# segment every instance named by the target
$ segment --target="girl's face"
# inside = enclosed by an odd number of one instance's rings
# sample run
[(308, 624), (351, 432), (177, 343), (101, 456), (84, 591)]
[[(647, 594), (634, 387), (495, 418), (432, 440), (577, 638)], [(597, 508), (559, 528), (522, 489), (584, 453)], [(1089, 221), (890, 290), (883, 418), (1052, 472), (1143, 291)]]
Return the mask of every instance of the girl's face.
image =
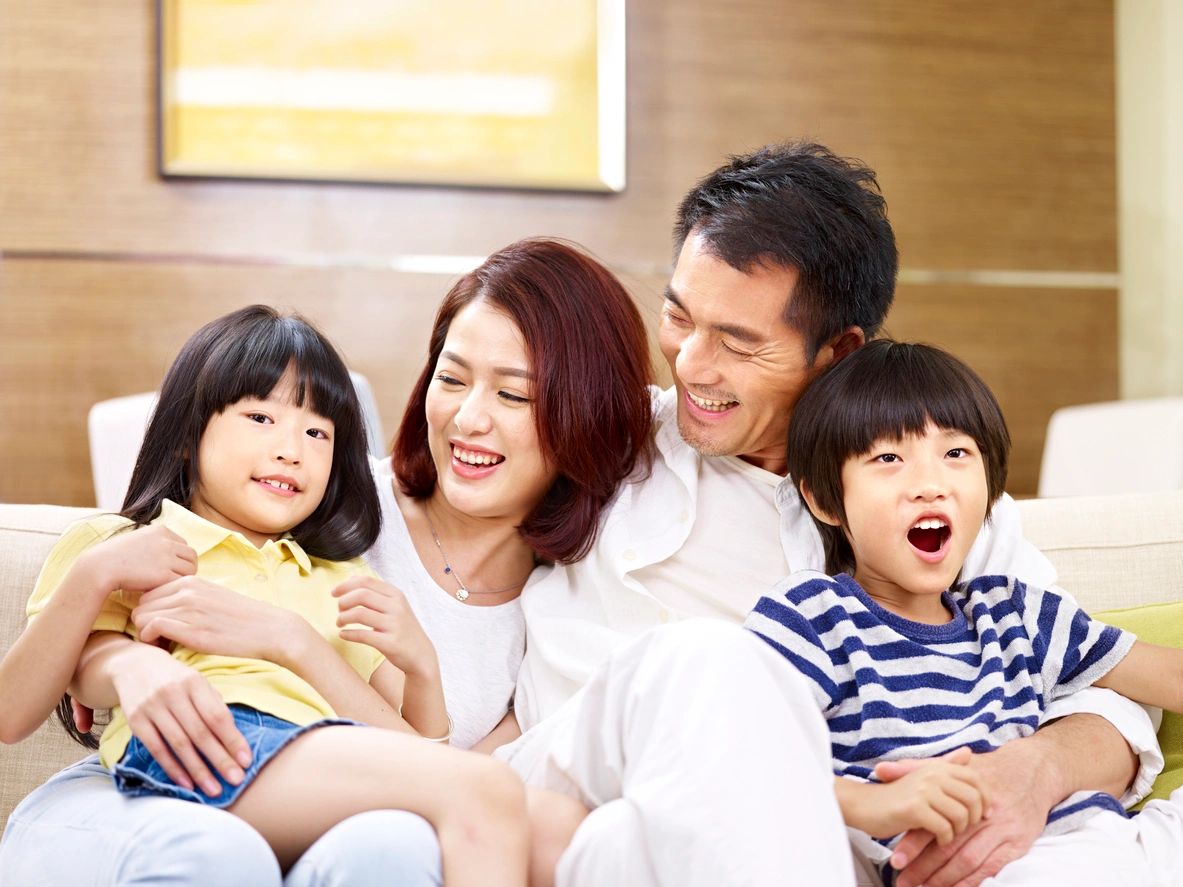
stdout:
[(198, 483), (189, 506), (193, 512), (220, 526), (243, 533), (257, 547), (300, 524), (314, 512), (324, 496), (332, 469), (334, 442), (334, 423), (314, 413), (306, 396), (303, 407), (295, 405), (296, 381), (294, 369), (289, 368), (265, 399), (245, 398), (232, 404), (209, 420), (197, 450)]
[(537, 434), (533, 401), (536, 380), (520, 330), (506, 314), (480, 299), (458, 312), (451, 324), (426, 397), (429, 448), (437, 471), (439, 490), (450, 506), (465, 514), (477, 517), (509, 517), (520, 524), (554, 482), (556, 471), (542, 454)]

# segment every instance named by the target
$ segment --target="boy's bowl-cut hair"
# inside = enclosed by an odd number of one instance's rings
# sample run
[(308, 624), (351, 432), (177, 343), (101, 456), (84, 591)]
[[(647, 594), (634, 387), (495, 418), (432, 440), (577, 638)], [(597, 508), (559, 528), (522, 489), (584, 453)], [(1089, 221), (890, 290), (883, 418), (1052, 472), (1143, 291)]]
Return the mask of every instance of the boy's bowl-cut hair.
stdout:
[(809, 386), (794, 408), (788, 435), (788, 469), (797, 488), (807, 487), (819, 509), (837, 518), (842, 526), (834, 527), (816, 519), (825, 547), (827, 572), (836, 573), (854, 569), (853, 552), (843, 530), (847, 524), (841, 476), (845, 460), (867, 453), (876, 440), (922, 433), (929, 421), (941, 428), (959, 431), (974, 439), (982, 454), (988, 489), (987, 518), (991, 507), (1004, 492), (1011, 440), (1000, 406), (985, 382), (962, 361), (933, 346), (880, 339), (868, 343), (834, 365)]

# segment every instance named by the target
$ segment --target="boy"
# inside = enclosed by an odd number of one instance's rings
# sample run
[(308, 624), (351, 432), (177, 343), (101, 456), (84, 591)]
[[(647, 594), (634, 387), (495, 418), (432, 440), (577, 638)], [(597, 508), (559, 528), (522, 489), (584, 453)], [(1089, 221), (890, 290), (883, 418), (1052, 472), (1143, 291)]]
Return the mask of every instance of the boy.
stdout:
[[(1142, 644), (1130, 634), (1093, 621), (1062, 593), (1026, 587), (1018, 577), (959, 577), (970, 547), (1005, 485), (1010, 439), (999, 406), (984, 382), (958, 360), (935, 348), (880, 340), (868, 344), (819, 378), (797, 404), (789, 432), (788, 468), (822, 535), (830, 576), (808, 572), (795, 574), (757, 604), (745, 625), (784, 655), (809, 682), (830, 729), (836, 794), (846, 824), (866, 835), (855, 835), (855, 854), (885, 873), (890, 853), (884, 840), (912, 828), (926, 829), (943, 844), (988, 813), (989, 803), (969, 762), (972, 756), (1034, 732), (1049, 701), (1088, 685), (1106, 686), (1143, 703), (1183, 709), (1183, 651)], [(1114, 797), (1081, 791), (1052, 810), (1044, 836), (1088, 833), (1087, 847), (1105, 847), (1089, 861), (1090, 883), (1155, 882), (1135, 839), (1107, 840), (1133, 826)], [(1064, 876), (1062, 853), (1051, 852), (1037, 882), (1030, 866), (1047, 842), (1041, 838), (1027, 858), (1002, 871), (997, 883), (1054, 883)], [(927, 761), (892, 783), (872, 782), (878, 763), (910, 759)]]

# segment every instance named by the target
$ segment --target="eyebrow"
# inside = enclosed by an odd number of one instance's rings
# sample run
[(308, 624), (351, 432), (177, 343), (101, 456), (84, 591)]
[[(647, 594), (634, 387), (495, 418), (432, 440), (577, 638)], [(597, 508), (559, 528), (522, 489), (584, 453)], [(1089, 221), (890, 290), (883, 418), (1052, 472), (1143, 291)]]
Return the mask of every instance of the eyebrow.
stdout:
[[(531, 381), (535, 379), (534, 374), (527, 370), (514, 367), (493, 367), (493, 372), (498, 375), (516, 377)], [(471, 370), (472, 366), (468, 361), (453, 352), (447, 351), (441, 352), (441, 358), (445, 359), (457, 364), (465, 369)]]
[[(746, 343), (754, 345), (762, 344), (766, 341), (765, 337), (747, 327), (736, 324), (712, 324), (711, 329), (717, 332), (725, 334)], [(691, 314), (674, 292), (671, 286), (667, 284), (664, 291), (664, 298), (675, 305), (678, 309), (689, 315)]]

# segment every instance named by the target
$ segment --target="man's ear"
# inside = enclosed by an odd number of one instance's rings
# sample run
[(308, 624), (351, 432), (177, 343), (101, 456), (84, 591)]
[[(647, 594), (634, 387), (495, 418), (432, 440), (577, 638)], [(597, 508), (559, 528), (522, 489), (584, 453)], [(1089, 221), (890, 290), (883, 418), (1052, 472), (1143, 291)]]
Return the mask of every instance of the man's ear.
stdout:
[(831, 338), (819, 349), (815, 364), (818, 369), (825, 369), (852, 353), (866, 343), (866, 336), (861, 327), (851, 326)]
[(842, 524), (836, 517), (823, 510), (819, 507), (813, 494), (809, 489), (806, 483), (803, 480), (800, 484), (800, 492), (810, 511), (817, 520), (831, 526), (838, 527)]

